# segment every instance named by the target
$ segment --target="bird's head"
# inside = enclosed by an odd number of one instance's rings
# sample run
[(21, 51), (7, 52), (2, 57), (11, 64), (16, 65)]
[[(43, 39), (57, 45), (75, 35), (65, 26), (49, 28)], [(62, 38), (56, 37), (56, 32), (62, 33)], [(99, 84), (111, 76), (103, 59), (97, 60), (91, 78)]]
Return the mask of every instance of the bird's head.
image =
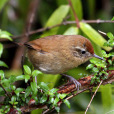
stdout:
[(77, 43), (76, 41), (76, 43), (73, 47), (73, 55), (81, 59), (81, 60), (86, 61), (93, 57), (103, 60), (104, 59), (100, 57), (94, 53), (94, 49), (90, 41), (87, 39), (83, 37), (84, 38), (79, 38)]

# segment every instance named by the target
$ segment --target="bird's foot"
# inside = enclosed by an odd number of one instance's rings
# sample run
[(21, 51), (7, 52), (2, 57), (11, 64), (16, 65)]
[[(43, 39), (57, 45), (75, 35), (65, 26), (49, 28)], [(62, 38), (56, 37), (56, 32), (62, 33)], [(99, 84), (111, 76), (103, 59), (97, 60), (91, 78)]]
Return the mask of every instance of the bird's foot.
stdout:
[(69, 82), (73, 82), (75, 85), (77, 90), (80, 90), (78, 89), (82, 86), (81, 85), (76, 79), (71, 76), (64, 74), (60, 74), (63, 76), (68, 78), (69, 80)]

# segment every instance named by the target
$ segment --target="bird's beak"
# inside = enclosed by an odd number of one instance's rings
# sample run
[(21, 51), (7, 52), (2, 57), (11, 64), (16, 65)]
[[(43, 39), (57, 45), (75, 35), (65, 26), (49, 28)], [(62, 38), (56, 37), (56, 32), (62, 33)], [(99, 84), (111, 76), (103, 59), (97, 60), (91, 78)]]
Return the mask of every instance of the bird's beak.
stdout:
[(93, 57), (103, 60), (105, 60), (103, 58), (95, 54), (94, 53)]

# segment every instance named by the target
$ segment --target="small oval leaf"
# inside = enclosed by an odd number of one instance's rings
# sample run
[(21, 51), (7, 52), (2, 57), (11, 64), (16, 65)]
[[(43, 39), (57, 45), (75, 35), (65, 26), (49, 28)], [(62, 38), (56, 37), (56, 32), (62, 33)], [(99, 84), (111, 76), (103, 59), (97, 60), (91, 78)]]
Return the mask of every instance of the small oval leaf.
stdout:
[[(68, 13), (69, 11), (69, 5), (61, 5), (60, 7), (55, 10), (48, 20), (45, 27), (48, 27), (56, 25), (61, 23)], [(56, 27), (52, 29), (47, 32), (43, 32), (45, 33), (40, 37), (43, 37), (51, 35), (55, 35), (57, 32), (59, 27)]]
[(71, 26), (73, 27), (69, 27), (64, 33), (64, 35), (77, 35), (79, 33), (79, 29), (77, 27)]
[(3, 52), (3, 46), (0, 42), (0, 58)]
[(0, 66), (2, 66), (8, 68), (7, 64), (5, 62), (1, 61), (0, 62)]
[(26, 74), (31, 74), (31, 68), (30, 70), (29, 66), (25, 65), (23, 66), (24, 68), (24, 70)]
[(68, 106), (66, 107), (70, 108), (70, 104), (68, 100), (66, 99), (65, 98), (64, 103)]

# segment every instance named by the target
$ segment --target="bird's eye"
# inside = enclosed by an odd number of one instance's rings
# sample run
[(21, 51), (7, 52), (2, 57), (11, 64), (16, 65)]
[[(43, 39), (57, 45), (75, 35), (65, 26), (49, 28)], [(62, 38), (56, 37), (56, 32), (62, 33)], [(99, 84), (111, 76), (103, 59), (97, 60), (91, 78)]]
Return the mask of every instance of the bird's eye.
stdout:
[(87, 52), (83, 50), (83, 51), (80, 52), (83, 54), (85, 54)]

